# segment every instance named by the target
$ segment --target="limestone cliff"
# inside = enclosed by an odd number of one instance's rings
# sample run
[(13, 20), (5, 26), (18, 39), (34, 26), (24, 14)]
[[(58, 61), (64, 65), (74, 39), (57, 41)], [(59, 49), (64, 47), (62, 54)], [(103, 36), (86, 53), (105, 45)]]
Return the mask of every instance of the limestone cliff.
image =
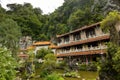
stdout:
[(94, 0), (94, 5), (91, 7), (94, 8), (97, 6), (95, 5), (101, 5), (99, 6), (103, 9), (102, 10), (104, 13), (105, 14), (111, 11), (116, 10), (120, 11), (120, 0)]

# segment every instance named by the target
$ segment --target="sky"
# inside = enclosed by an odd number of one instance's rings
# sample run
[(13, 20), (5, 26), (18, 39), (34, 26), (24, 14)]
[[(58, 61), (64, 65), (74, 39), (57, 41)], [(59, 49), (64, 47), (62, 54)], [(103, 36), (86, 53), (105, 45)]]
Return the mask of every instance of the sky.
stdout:
[(40, 7), (43, 12), (43, 14), (47, 14), (52, 12), (56, 9), (63, 4), (64, 0), (0, 0), (0, 4), (3, 5), (1, 6), (7, 9), (6, 4), (15, 3), (24, 4), (24, 2), (27, 2), (32, 4), (34, 8), (35, 7)]

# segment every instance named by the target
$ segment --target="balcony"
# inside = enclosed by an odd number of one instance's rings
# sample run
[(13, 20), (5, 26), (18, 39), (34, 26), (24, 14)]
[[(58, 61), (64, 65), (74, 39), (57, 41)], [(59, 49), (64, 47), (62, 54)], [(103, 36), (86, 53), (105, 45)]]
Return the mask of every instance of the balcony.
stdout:
[(103, 46), (99, 46), (93, 47), (83, 48), (71, 50), (72, 49), (68, 50), (64, 50), (59, 52), (58, 55), (60, 54), (64, 54), (77, 53), (86, 52), (97, 51), (101, 50), (99, 51), (107, 49), (107, 46), (105, 45), (101, 45)]
[(60, 44), (57, 48), (61, 48), (71, 46), (82, 44), (92, 42), (103, 40), (109, 39), (109, 35), (108, 34), (104, 34), (100, 36), (95, 36), (90, 38), (86, 38), (83, 40), (76, 41), (64, 43)]
[(86, 55), (90, 55), (97, 54), (106, 53), (106, 49), (95, 49), (97, 50), (93, 49), (95, 50), (89, 50), (81, 51), (69, 52), (70, 51), (63, 53), (65, 52), (59, 53), (58, 52), (57, 57), (62, 57), (69, 56), (73, 56)]

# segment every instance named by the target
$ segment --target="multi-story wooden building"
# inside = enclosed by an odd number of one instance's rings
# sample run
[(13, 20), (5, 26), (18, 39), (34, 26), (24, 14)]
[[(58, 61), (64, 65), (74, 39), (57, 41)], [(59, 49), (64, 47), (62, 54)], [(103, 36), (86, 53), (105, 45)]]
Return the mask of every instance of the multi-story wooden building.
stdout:
[(57, 35), (58, 42), (57, 46), (58, 45), (56, 54), (58, 58), (62, 58), (65, 59), (67, 58), (72, 60), (75, 59), (78, 61), (85, 62), (96, 61), (98, 57), (100, 58), (105, 55), (106, 51), (105, 51), (107, 47), (106, 44), (107, 41), (108, 43), (109, 39), (109, 35), (108, 33), (104, 33), (100, 27), (100, 22), (87, 26), (85, 26), (76, 30), (72, 31), (71, 32), (60, 35)]

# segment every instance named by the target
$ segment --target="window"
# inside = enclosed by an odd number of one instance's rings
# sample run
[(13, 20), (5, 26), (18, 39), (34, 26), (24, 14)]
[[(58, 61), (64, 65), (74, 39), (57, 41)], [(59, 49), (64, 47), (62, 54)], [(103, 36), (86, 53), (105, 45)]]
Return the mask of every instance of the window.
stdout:
[(91, 28), (85, 31), (86, 33), (86, 37), (88, 38), (96, 36), (95, 35), (95, 29), (93, 28)]
[(80, 33), (76, 33), (72, 36), (74, 36), (74, 41), (82, 39), (81, 38), (81, 34)]

